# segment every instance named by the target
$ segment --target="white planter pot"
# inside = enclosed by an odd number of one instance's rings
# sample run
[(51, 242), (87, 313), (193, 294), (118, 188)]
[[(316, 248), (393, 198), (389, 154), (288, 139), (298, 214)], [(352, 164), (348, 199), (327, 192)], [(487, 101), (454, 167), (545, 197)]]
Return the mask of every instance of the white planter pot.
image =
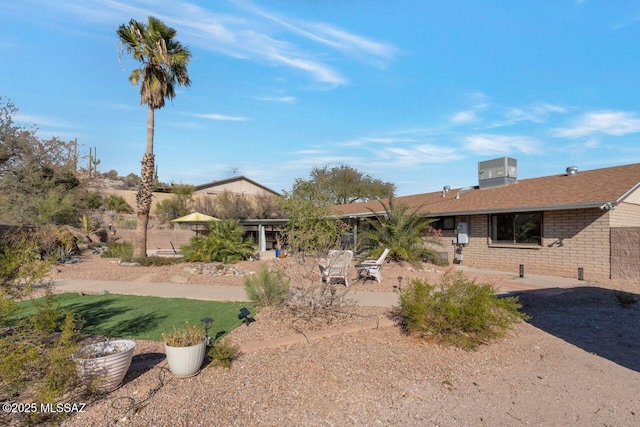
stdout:
[(172, 347), (165, 344), (165, 350), (168, 364), (173, 375), (179, 378), (185, 378), (193, 376), (199, 373), (201, 367), (205, 357), (207, 340), (204, 340), (201, 344), (185, 347)]
[(79, 375), (84, 378), (98, 381), (98, 386), (96, 391), (100, 393), (108, 393), (118, 388), (121, 384), (126, 374), (131, 363), (135, 346), (135, 342), (130, 340), (112, 340), (88, 345), (83, 347), (72, 356), (77, 368)]

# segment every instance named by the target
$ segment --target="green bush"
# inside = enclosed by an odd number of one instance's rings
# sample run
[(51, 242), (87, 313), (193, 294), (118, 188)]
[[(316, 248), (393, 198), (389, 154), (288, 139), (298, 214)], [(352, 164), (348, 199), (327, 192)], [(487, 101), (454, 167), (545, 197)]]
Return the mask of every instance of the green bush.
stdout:
[(101, 257), (106, 258), (119, 258), (123, 260), (130, 260), (132, 256), (133, 252), (133, 245), (128, 242), (108, 242), (106, 251), (102, 252)]
[[(42, 303), (36, 305), (35, 314), (26, 315), (16, 301), (23, 300), (30, 295), (31, 284), (38, 284), (48, 291), (49, 287), (44, 276), (51, 266), (51, 262), (42, 262), (36, 235), (5, 235), (0, 240), (0, 394), (0, 398), (19, 403), (56, 403), (72, 401), (81, 390), (71, 355), (77, 348), (77, 338), (81, 325), (79, 317), (69, 311), (60, 309), (53, 294), (48, 292)], [(49, 414), (36, 412), (25, 414), (0, 414), (0, 425), (29, 425), (56, 421), (65, 414)]]
[(114, 211), (118, 213), (125, 213), (129, 214), (133, 213), (133, 208), (127, 203), (123, 197), (112, 194), (103, 200), (104, 207), (108, 210)]
[(120, 219), (115, 222), (115, 226), (118, 228), (123, 229), (135, 229), (137, 225), (137, 220), (135, 219)]
[(76, 255), (80, 253), (77, 243), (77, 238), (71, 232), (64, 228), (57, 226), (41, 227), (34, 235), (34, 238), (37, 239), (41, 257), (52, 262), (63, 262), (69, 259), (72, 255)]
[(255, 248), (253, 243), (249, 240), (244, 239), (244, 228), (237, 220), (231, 220), (227, 221), (221, 221), (211, 224), (209, 235), (196, 237), (192, 238), (189, 245), (181, 248), (185, 260), (191, 262), (222, 262), (227, 263), (248, 258), (253, 255)]
[(473, 349), (494, 339), (504, 336), (512, 324), (528, 317), (519, 311), (521, 307), (517, 297), (498, 297), (494, 288), (489, 284), (478, 284), (459, 273), (447, 273), (437, 287), (423, 280), (415, 280), (400, 294), (400, 306), (398, 310), (403, 327), (408, 333), (417, 335), (442, 343), (455, 345), (468, 350)]
[(215, 342), (209, 350), (208, 355), (214, 365), (229, 368), (232, 362), (237, 356), (240, 348), (229, 340), (225, 339), (220, 341)]
[(263, 265), (256, 275), (248, 276), (244, 277), (244, 288), (248, 297), (256, 306), (269, 307), (279, 307), (283, 306), (289, 295), (289, 279), (285, 277), (283, 271), (270, 271), (266, 265)]
[(137, 258), (132, 260), (142, 266), (148, 267), (149, 266), (161, 266), (172, 265), (183, 261), (178, 258), (165, 257), (155, 256), (149, 256), (144, 258)]

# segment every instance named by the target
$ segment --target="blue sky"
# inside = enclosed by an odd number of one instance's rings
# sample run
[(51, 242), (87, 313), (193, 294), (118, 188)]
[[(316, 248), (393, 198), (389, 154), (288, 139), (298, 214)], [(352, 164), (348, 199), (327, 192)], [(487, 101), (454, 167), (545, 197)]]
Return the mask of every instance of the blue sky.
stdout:
[(139, 90), (127, 81), (134, 64), (127, 56), (119, 60), (116, 30), (119, 25), (153, 15), (178, 31), (177, 39), (191, 49), (190, 88), (179, 88), (176, 98), (156, 113), (155, 149), (160, 181), (199, 184), (242, 174), (277, 191), (290, 189), (295, 178), (306, 178), (314, 166), (347, 164), (380, 179), (396, 183), (398, 196), (477, 184), (477, 162), (505, 156), (518, 159), (518, 179), (562, 173), (572, 164), (583, 170), (640, 162), (640, 3), (627, 1), (563, 0), (534, 1), (326, 0), (217, 1), (24, 0), (0, 2), (0, 95), (10, 98), (19, 109), (16, 121), (36, 125), (42, 138), (78, 139), (83, 155), (96, 146), (102, 173), (115, 168), (120, 174), (139, 173), (146, 140), (146, 106), (140, 106)]

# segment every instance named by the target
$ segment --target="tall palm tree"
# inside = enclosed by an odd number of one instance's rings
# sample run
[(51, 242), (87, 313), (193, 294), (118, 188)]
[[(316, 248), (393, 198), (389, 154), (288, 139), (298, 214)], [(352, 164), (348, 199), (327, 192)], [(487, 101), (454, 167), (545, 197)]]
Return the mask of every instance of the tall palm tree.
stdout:
[(133, 258), (146, 257), (147, 228), (152, 199), (152, 188), (155, 166), (153, 147), (154, 137), (154, 111), (163, 107), (166, 99), (174, 99), (176, 85), (190, 86), (190, 80), (187, 73), (187, 66), (191, 57), (189, 49), (174, 39), (176, 31), (156, 18), (149, 16), (147, 25), (132, 19), (127, 25), (121, 25), (116, 32), (118, 36), (123, 50), (140, 62), (140, 68), (134, 69), (129, 77), (129, 81), (135, 86), (140, 85), (141, 104), (148, 104), (147, 121), (147, 139), (146, 150), (142, 160), (141, 181), (136, 198), (137, 206), (137, 226), (134, 241)]

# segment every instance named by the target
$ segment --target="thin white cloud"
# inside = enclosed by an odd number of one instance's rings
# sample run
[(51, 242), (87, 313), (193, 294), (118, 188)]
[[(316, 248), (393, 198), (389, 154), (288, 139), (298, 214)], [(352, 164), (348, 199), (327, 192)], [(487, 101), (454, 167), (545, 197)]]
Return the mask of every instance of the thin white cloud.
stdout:
[(277, 102), (288, 103), (292, 103), (296, 101), (296, 98), (292, 96), (282, 96), (280, 97), (255, 97), (256, 101), (257, 100), (268, 102)]
[[(137, 5), (111, 0), (92, 0), (99, 5), (100, 14), (94, 12), (90, 1), (86, 5), (66, 7), (68, 11), (92, 21), (96, 20), (111, 21), (115, 14), (137, 17), (144, 20), (147, 15), (152, 15), (177, 28), (185, 44), (195, 44), (205, 49), (233, 57), (296, 69), (308, 73), (314, 80), (334, 86), (346, 84), (348, 80), (337, 70), (328, 64), (331, 50), (339, 51), (352, 60), (362, 60), (382, 67), (395, 57), (397, 49), (388, 43), (380, 42), (355, 34), (322, 22), (303, 21), (260, 8), (248, 2), (232, 2), (239, 8), (237, 13), (221, 13), (188, 2), (158, 2), (150, 3), (142, 2)], [(316, 43), (303, 46), (301, 38)]]
[(382, 151), (377, 153), (378, 157), (376, 164), (380, 167), (412, 167), (424, 164), (437, 164), (450, 162), (462, 158), (460, 151), (454, 148), (432, 144), (422, 144), (404, 148), (396, 147), (387, 147)]
[(17, 123), (21, 123), (35, 126), (39, 128), (43, 127), (64, 128), (75, 128), (70, 124), (55, 118), (43, 116), (18, 113), (13, 116), (13, 121)]
[(339, 144), (339, 145), (348, 147), (361, 146), (371, 144), (391, 144), (411, 142), (415, 142), (415, 139), (411, 138), (385, 137), (360, 137)]
[(193, 116), (212, 120), (221, 121), (237, 121), (244, 122), (250, 120), (246, 117), (236, 116), (231, 116), (215, 113), (207, 113), (203, 114), (192, 114)]
[(465, 111), (461, 111), (455, 114), (451, 119), (454, 124), (463, 124), (472, 123), (478, 121), (478, 118), (475, 111), (467, 110)]
[(317, 149), (310, 149), (306, 150), (300, 150), (295, 152), (295, 154), (304, 155), (317, 155), (322, 154), (326, 152), (325, 150)]
[(385, 65), (397, 55), (398, 49), (389, 43), (379, 42), (369, 38), (348, 32), (329, 24), (318, 22), (313, 22), (287, 17), (275, 12), (270, 12), (247, 1), (238, 0), (235, 4), (292, 32), (307, 39), (342, 52), (350, 57), (357, 57), (381, 67)]
[(530, 121), (536, 123), (543, 123), (551, 113), (562, 114), (566, 112), (566, 108), (561, 106), (544, 103), (539, 103), (530, 106), (522, 107), (514, 107), (508, 108), (505, 115), (508, 120), (513, 123), (523, 121)]
[(640, 118), (636, 113), (621, 111), (603, 111), (601, 112), (594, 112), (588, 113), (575, 122), (574, 126), (554, 129), (552, 133), (555, 137), (577, 138), (599, 133), (615, 136), (622, 136), (627, 134), (640, 133)]
[(537, 146), (541, 143), (532, 138), (524, 136), (495, 135), (488, 134), (471, 135), (466, 138), (465, 148), (476, 154), (484, 155), (495, 154), (508, 154), (514, 151), (519, 151), (525, 154), (539, 154), (540, 152)]
[(200, 123), (192, 122), (172, 122), (171, 125), (175, 127), (189, 129), (202, 129), (206, 128)]
[(329, 155), (313, 155), (296, 159), (285, 162), (284, 165), (288, 168), (303, 168), (310, 169), (316, 166), (322, 166), (330, 164), (341, 164), (358, 165), (362, 164), (362, 159), (351, 156)]

